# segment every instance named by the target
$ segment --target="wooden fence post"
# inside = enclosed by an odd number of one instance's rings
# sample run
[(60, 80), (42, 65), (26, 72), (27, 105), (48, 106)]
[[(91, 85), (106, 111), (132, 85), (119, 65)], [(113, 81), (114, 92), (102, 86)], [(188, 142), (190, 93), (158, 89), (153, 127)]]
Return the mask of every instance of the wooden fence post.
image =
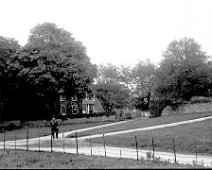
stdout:
[(65, 153), (65, 142), (64, 133), (64, 131), (62, 135), (63, 137), (63, 153)]
[(176, 152), (174, 138), (173, 141), (173, 148), (174, 154), (175, 162), (176, 164)]
[(196, 159), (196, 164), (197, 162), (197, 149), (196, 144), (196, 140), (194, 140), (195, 146)]
[(139, 160), (138, 153), (138, 149), (137, 136), (135, 136), (135, 143), (137, 155), (137, 162)]
[(16, 129), (15, 131), (15, 154), (16, 152)]
[(6, 149), (5, 145), (6, 139), (6, 131), (4, 131), (4, 151)]
[(40, 131), (38, 127), (38, 143), (39, 141), (38, 145), (39, 149), (38, 147), (40, 153)]
[(26, 149), (28, 152), (29, 148), (29, 132), (27, 128), (27, 132), (26, 143)]
[(51, 152), (53, 152), (53, 137), (51, 133)]
[(90, 141), (91, 153), (91, 157), (92, 155), (92, 142), (90, 134), (89, 133)]
[(105, 156), (106, 158), (106, 152), (105, 141), (104, 132), (103, 134), (103, 138), (104, 146)]
[(155, 153), (154, 140), (154, 139), (152, 136), (152, 143), (153, 155), (153, 159), (155, 155)]
[(121, 147), (120, 136), (119, 138), (119, 142), (120, 154), (120, 159), (121, 157)]
[(76, 152), (78, 155), (78, 141), (77, 130), (76, 133)]

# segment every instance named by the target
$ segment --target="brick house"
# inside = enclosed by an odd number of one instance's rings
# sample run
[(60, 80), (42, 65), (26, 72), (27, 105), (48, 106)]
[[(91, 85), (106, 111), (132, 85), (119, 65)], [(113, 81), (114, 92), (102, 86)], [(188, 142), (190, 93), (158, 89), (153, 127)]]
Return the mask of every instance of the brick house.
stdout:
[(86, 97), (82, 99), (77, 98), (77, 96), (75, 95), (73, 96), (68, 100), (64, 94), (64, 92), (65, 91), (61, 90), (59, 92), (60, 100), (59, 98), (60, 111), (60, 115), (64, 116), (68, 116), (76, 114), (88, 114), (104, 112), (104, 111), (100, 102), (94, 95), (86, 93)]

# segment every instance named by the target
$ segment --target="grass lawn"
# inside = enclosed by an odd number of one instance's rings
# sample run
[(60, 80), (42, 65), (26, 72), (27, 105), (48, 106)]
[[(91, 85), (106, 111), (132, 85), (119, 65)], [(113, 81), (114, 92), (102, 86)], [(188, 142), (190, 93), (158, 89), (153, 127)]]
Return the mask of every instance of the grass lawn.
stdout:
[[(19, 129), (8, 131), (6, 131), (6, 140), (14, 140), (16, 134), (16, 139), (26, 139), (27, 137), (27, 129), (29, 132), (29, 138), (34, 138), (34, 137), (50, 135), (51, 131), (50, 132), (50, 127), (24, 127)], [(114, 122), (105, 122), (87, 123), (80, 123), (65, 125), (59, 125), (59, 133), (83, 128), (95, 126), (112, 123)], [(4, 139), (4, 133), (0, 133), (0, 141), (3, 141)]]
[[(114, 145), (119, 146), (119, 140), (122, 146), (131, 147), (135, 148), (135, 136), (137, 136), (138, 147), (141, 149), (152, 149), (152, 137), (154, 137), (154, 142), (155, 150), (164, 151), (169, 151), (173, 152), (173, 139), (175, 140), (176, 152), (179, 153), (195, 153), (195, 139), (196, 141), (196, 146), (198, 154), (205, 155), (210, 155), (211, 157), (212, 151), (212, 120), (211, 119), (198, 122), (192, 123), (190, 124), (177, 126), (153, 130), (128, 133), (114, 136), (106, 136), (105, 141), (107, 145)], [(91, 141), (99, 143), (103, 143), (103, 138), (95, 138)]]
[(90, 134), (99, 134), (110, 132), (125, 130), (131, 129), (140, 128), (151, 126), (161, 125), (165, 124), (178, 122), (188, 120), (190, 120), (203, 117), (212, 116), (212, 112), (208, 112), (204, 113), (193, 113), (178, 115), (168, 116), (153, 118), (137, 120), (132, 121), (124, 123), (125, 124), (119, 124), (112, 126), (100, 128), (97, 129), (80, 132), (79, 131), (78, 136), (86, 136)]
[(189, 169), (198, 168), (203, 168), (205, 167), (198, 166), (174, 164), (166, 162), (156, 161), (145, 161), (143, 160), (139, 161), (128, 159), (111, 158), (98, 156), (89, 156), (72, 154), (58, 153), (39, 152), (23, 151), (4, 150), (0, 150), (0, 168), (3, 169), (27, 169), (25, 168), (32, 169), (60, 169), (58, 168), (65, 169), (130, 169), (153, 168), (176, 168), (174, 169), (181, 168), (191, 168)]

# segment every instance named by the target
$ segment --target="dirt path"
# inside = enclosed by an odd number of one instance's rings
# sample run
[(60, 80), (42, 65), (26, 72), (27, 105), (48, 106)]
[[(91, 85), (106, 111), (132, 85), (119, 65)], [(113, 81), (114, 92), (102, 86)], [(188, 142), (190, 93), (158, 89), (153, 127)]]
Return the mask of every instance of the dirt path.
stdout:
[[(127, 121), (115, 123), (103, 125), (76, 130), (68, 132), (60, 133), (59, 136), (61, 142), (61, 146), (65, 139), (74, 146), (67, 148), (61, 147), (53, 147), (53, 151), (58, 152), (77, 153), (89, 155), (99, 155), (111, 157), (116, 157), (129, 158), (136, 159), (142, 157), (146, 158), (146, 152), (153, 152), (149, 150), (143, 150), (139, 149), (139, 150), (121, 147), (122, 148), (116, 147), (111, 147), (107, 146), (105, 147), (98, 144), (91, 147), (88, 142), (84, 140), (90, 138), (90, 136), (79, 137), (78, 139), (80, 146), (77, 152), (75, 144), (76, 139), (70, 138), (64, 138), (71, 134), (74, 134), (77, 130), (77, 132), (81, 132), (102, 127), (111, 126), (122, 123), (126, 123)], [(105, 133), (105, 136), (115, 135), (120, 134), (133, 132), (138, 131), (143, 131), (171, 127), (191, 123), (202, 121), (209, 119), (212, 119), (212, 116), (207, 117), (190, 120), (173, 123), (155, 126), (126, 130), (114, 132)], [(208, 167), (212, 167), (212, 157), (202, 156), (198, 155), (198, 159), (196, 159), (196, 155), (186, 154), (176, 154), (178, 163), (187, 164), (192, 164), (195, 162), (199, 164), (203, 164)], [(22, 149), (26, 150), (26, 144), (27, 142), (25, 138), (24, 140), (18, 140), (14, 143), (14, 141), (7, 141), (7, 148), (14, 149), (14, 145), (18, 149)], [(163, 160), (168, 160), (173, 163), (175, 157), (173, 153), (165, 152), (155, 152), (155, 157), (159, 157)], [(34, 138), (29, 140), (29, 145), (32, 145), (38, 143), (38, 138), (40, 142), (50, 141), (50, 136), (44, 136), (46, 137)], [(45, 147), (41, 147), (40, 150), (45, 151), (51, 151), (50, 145)], [(91, 138), (102, 137), (102, 133), (97, 135), (92, 135)], [(30, 147), (29, 150), (38, 150), (38, 147)], [(0, 141), (0, 148), (3, 148), (4, 143)], [(134, 121), (133, 119), (129, 121)]]

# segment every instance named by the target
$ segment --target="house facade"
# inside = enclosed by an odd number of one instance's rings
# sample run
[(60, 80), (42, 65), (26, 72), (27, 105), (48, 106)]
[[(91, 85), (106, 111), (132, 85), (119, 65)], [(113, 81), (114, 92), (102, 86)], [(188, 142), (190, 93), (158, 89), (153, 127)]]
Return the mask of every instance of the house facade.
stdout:
[(86, 97), (82, 99), (77, 98), (76, 94), (69, 99), (67, 99), (65, 95), (63, 90), (60, 90), (59, 93), (60, 97), (59, 101), (60, 109), (60, 115), (65, 116), (70, 116), (76, 114), (90, 114), (104, 112), (104, 111), (100, 102), (94, 95), (86, 93)]

